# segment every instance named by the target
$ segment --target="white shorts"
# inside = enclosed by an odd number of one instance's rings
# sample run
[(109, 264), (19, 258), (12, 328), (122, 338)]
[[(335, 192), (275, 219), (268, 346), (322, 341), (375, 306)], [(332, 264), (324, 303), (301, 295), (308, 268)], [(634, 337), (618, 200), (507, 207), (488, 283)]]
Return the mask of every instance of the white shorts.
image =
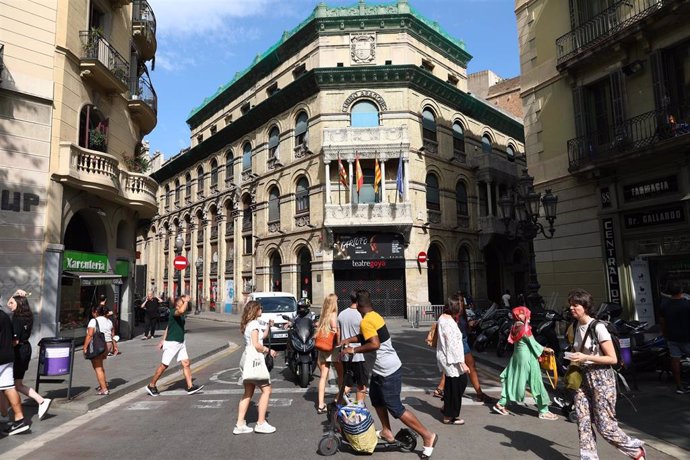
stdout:
[(161, 363), (168, 367), (177, 354), (177, 360), (178, 362), (189, 359), (188, 354), (186, 349), (186, 345), (183, 341), (182, 343), (173, 341), (164, 341), (163, 346), (163, 353)]
[(7, 390), (15, 387), (13, 369), (13, 363), (8, 363), (0, 365), (0, 390)]

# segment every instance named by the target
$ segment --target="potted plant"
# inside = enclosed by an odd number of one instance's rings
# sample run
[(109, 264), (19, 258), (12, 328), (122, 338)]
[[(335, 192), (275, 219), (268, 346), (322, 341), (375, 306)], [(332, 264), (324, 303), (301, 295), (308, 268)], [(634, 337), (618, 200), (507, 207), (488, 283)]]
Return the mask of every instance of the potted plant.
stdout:
[(106, 152), (107, 148), (107, 140), (106, 136), (104, 132), (98, 128), (94, 128), (89, 130), (89, 149), (104, 152)]
[(144, 173), (148, 170), (150, 165), (148, 159), (144, 156), (134, 156), (130, 157), (128, 156), (124, 156), (124, 163), (127, 168), (130, 172), (140, 173)]

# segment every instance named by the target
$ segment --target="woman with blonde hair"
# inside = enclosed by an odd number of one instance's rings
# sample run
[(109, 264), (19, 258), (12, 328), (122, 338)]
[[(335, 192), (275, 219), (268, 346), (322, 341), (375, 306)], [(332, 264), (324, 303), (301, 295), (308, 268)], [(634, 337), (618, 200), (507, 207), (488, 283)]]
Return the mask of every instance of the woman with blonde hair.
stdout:
[[(325, 297), (315, 335), (315, 337), (335, 333), (335, 338), (334, 343), (339, 343), (340, 339), (339, 334), (337, 316), (337, 298), (336, 294), (332, 293)], [(327, 409), (325, 402), (325, 390), (328, 379), (329, 371), (331, 363), (338, 363), (338, 357), (335, 349), (330, 352), (325, 352), (319, 351), (318, 356), (318, 364), (320, 371), (320, 378), (318, 386), (318, 400), (317, 413), (320, 414), (326, 413)]]
[[(241, 377), (239, 383), (244, 384), (244, 393), (239, 403), (237, 419), (233, 434), (258, 433), (269, 434), (275, 432), (276, 428), (270, 425), (265, 419), (271, 392), (270, 380), (256, 381), (248, 381)], [(269, 353), (272, 357), (276, 357), (276, 351), (264, 346), (263, 341), (267, 336), (273, 323), (272, 319), (266, 323), (262, 323), (258, 320), (262, 312), (261, 303), (254, 301), (249, 301), (244, 308), (240, 325), (240, 331), (244, 334), (245, 350), (240, 361), (240, 369), (243, 369), (246, 356), (246, 348), (253, 347), (260, 353), (264, 354)], [(257, 386), (259, 387), (261, 394), (258, 405), (258, 418), (254, 430), (246, 425), (246, 415), (252, 397)]]

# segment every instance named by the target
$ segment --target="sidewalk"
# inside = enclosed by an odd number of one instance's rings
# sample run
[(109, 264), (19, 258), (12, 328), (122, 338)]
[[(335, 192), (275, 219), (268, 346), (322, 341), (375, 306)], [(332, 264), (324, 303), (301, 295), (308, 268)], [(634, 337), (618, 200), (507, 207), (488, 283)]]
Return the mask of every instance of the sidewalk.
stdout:
[[(161, 353), (157, 347), (166, 325), (160, 325), (155, 338), (150, 340), (141, 340), (141, 327), (137, 328), (137, 334), (133, 339), (119, 342), (120, 355), (107, 358), (104, 366), (110, 389), (110, 396), (97, 396), (95, 389), (97, 382), (91, 363), (83, 358), (80, 346), (75, 349), (71, 400), (67, 401), (68, 376), (56, 377), (55, 383), (46, 382), (42, 377), (39, 392), (45, 397), (54, 399), (51, 411), (55, 412), (63, 410), (78, 413), (85, 413), (134, 391), (143, 391), (143, 387), (149, 382), (161, 358)], [(230, 315), (211, 313), (203, 313), (199, 315), (188, 315), (186, 323), (186, 343), (190, 360), (194, 363), (229, 347), (229, 342), (238, 334), (230, 330), (237, 327), (234, 323), (239, 323), (239, 317), (234, 321)], [(28, 386), (35, 387), (38, 350), (34, 350), (34, 355), (24, 381)], [(182, 379), (179, 363), (174, 361), (164, 375), (178, 374)], [(30, 402), (26, 407), (31, 414), (35, 411)], [(65, 378), (62, 382), (56, 380)]]

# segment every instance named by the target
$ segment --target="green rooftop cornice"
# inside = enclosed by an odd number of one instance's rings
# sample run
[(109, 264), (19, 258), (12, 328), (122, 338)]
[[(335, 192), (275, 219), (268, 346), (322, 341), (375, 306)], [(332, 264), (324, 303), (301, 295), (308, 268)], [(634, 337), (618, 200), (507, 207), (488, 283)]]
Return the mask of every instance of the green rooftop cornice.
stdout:
[(259, 80), (266, 77), (286, 60), (297, 53), (320, 34), (343, 33), (344, 30), (380, 30), (403, 29), (427, 43), (436, 50), (465, 68), (472, 57), (466, 50), (464, 42), (451, 36), (443, 30), (437, 22), (428, 20), (410, 6), (407, 0), (397, 0), (390, 3), (368, 5), (362, 0), (353, 6), (331, 7), (323, 2), (319, 3), (308, 17), (290, 31), (285, 31), (277, 42), (263, 53), (257, 54), (250, 66), (243, 70), (235, 73), (232, 80), (218, 88), (214, 94), (204, 99), (203, 103), (191, 111), (187, 120), (188, 125), (193, 129), (200, 125), (215, 113), (221, 110), (248, 90)]

